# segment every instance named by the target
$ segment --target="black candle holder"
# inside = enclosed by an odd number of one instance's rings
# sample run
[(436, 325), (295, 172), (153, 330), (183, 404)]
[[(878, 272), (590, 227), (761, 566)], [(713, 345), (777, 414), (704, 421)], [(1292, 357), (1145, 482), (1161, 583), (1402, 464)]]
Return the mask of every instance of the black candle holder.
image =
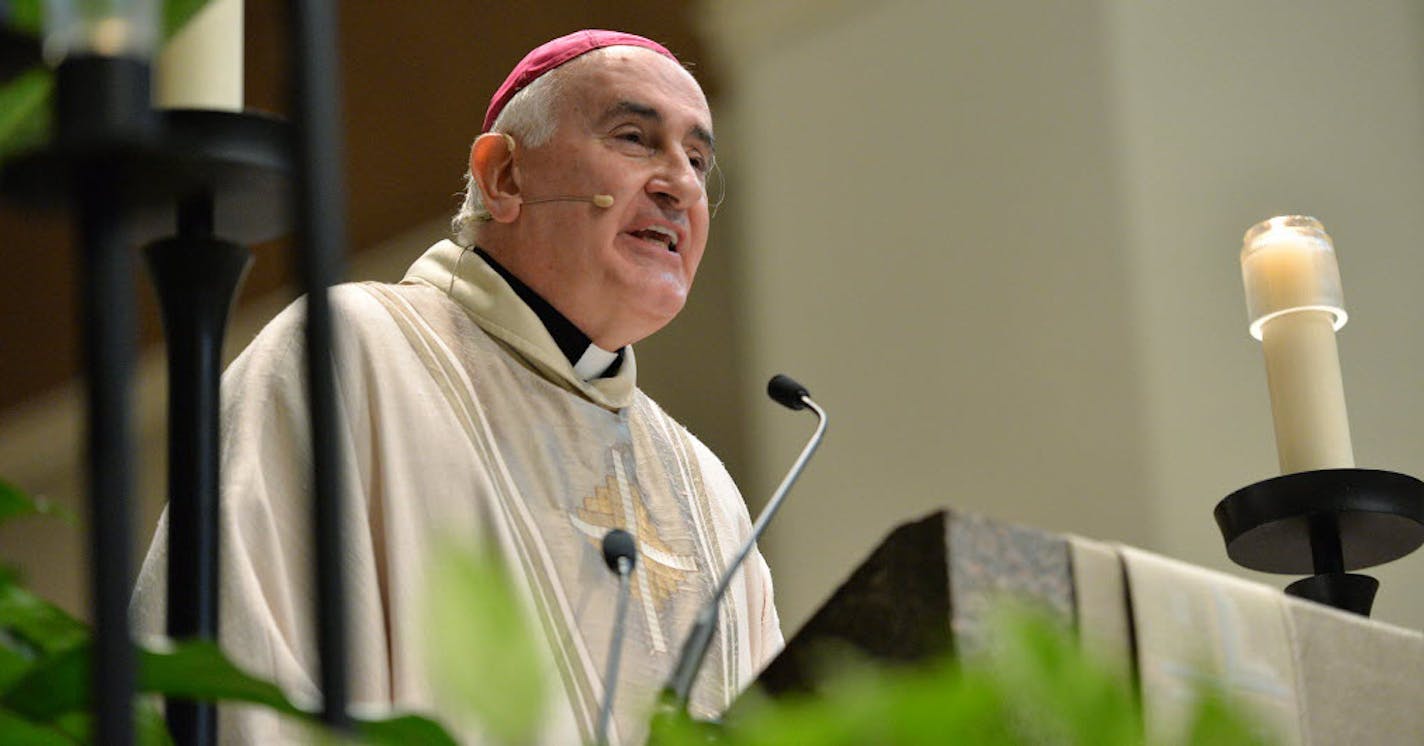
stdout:
[[(150, 242), (146, 250), (162, 309), (169, 356), (169, 479), (168, 634), (175, 639), (218, 639), (218, 396), (222, 344), (229, 307), (251, 259), (244, 245), (274, 238), (290, 230), (291, 127), (271, 115), (197, 110), (155, 111), (148, 107), (148, 66), (133, 60), (88, 58), (61, 66), (54, 142), (46, 148), (15, 157), (0, 173), (0, 190), (11, 200), (32, 207), (77, 207), (86, 226), (102, 211), (95, 229), (85, 229), (86, 317), (105, 322), (88, 346), (108, 354), (88, 353), (88, 379), (105, 392), (95, 400), (113, 403), (91, 416), (91, 457), (103, 474), (90, 479), (94, 509), (94, 586), (103, 595), (95, 609), (101, 652), (96, 658), (96, 708), (114, 742), (127, 742), (128, 704), (133, 678), (126, 611), (131, 582), (129, 554), (132, 439), (127, 402), (131, 379), (133, 332), (129, 253), (136, 244)], [(216, 716), (212, 704), (174, 701), (165, 708), (170, 733), (183, 746), (216, 743)], [(96, 101), (104, 116), (92, 116)]]
[[(217, 358), (228, 306), (249, 260), (239, 241), (253, 242), (278, 235), (294, 222), (301, 284), (307, 296), (306, 351), (312, 442), (317, 634), (323, 721), (336, 730), (349, 730), (340, 473), (332, 349), (333, 320), (326, 290), (338, 280), (345, 241), (335, 8), (330, 0), (296, 0), (287, 45), (294, 64), (291, 126), (262, 115), (201, 111), (156, 112), (151, 106), (148, 60), (75, 53), (56, 68), (51, 144), (5, 162), (0, 170), (0, 195), (28, 207), (72, 207), (80, 226), (83, 328), (88, 392), (91, 579), (95, 639), (90, 688), (95, 732), (102, 743), (125, 746), (133, 741), (134, 659), (127, 618), (130, 588), (132, 426), (129, 402), (133, 366), (134, 328), (130, 251), (134, 243), (160, 238), (148, 247), (173, 351), (175, 331), (186, 338), (180, 361), (169, 359), (173, 379), (202, 377), (170, 395), (170, 409), (188, 409), (179, 422), (170, 412), (170, 450), (179, 430), (206, 433), (181, 460), (199, 462), (171, 475), (171, 495), (210, 495), (192, 514), (197, 545), (214, 547), (198, 571), (185, 573), (178, 591), (170, 572), (169, 606), (190, 605), (197, 611), (181, 624), (216, 630), (216, 424)], [(209, 715), (175, 719), (171, 702), (168, 717), (178, 744), (211, 742), (214, 721), (210, 705), (191, 705)], [(8, 77), (37, 55), (38, 46), (23, 38), (17, 47), (6, 34), (0, 73)], [(176, 594), (213, 595), (210, 603)], [(169, 559), (177, 561), (175, 541)]]
[(1351, 572), (1405, 557), (1424, 544), (1424, 483), (1413, 477), (1389, 471), (1350, 468), (1299, 472), (1261, 481), (1230, 494), (1216, 506), (1214, 514), (1226, 544), (1228, 556), (1239, 565), (1264, 572), (1311, 575), (1287, 586), (1284, 592), (1368, 617), (1379, 584), (1375, 578)]
[[(164, 110), (165, 151), (181, 159), (185, 191), (162, 203), (156, 203), (136, 216), (134, 232), (138, 237), (163, 236), (146, 247), (147, 262), (159, 297), (168, 352), (169, 371), (167, 633), (175, 639), (218, 640), (219, 592), (220, 377), (223, 340), (230, 306), (252, 260), (246, 244), (267, 240), (286, 233), (290, 183), (289, 133), (285, 123), (262, 114), (193, 110)], [(216, 710), (211, 703), (169, 701), (164, 712), (170, 733), (181, 746), (204, 746), (217, 743)]]

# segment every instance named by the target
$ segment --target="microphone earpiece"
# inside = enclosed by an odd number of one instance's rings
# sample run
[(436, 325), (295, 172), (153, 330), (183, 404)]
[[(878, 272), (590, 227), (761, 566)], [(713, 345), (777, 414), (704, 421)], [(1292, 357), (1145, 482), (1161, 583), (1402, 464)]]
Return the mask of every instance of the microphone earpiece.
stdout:
[(594, 194), (591, 200), (594, 205), (601, 208), (608, 208), (612, 207), (614, 203), (614, 199), (611, 195), (603, 194)]

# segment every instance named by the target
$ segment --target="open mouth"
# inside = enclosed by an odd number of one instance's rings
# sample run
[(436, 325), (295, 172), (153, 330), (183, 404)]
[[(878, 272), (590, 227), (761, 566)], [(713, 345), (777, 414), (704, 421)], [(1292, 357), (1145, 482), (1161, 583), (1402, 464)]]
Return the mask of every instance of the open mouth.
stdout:
[(628, 232), (633, 236), (648, 241), (664, 245), (668, 251), (676, 253), (677, 249), (677, 235), (670, 230), (657, 226), (651, 226), (647, 228)]

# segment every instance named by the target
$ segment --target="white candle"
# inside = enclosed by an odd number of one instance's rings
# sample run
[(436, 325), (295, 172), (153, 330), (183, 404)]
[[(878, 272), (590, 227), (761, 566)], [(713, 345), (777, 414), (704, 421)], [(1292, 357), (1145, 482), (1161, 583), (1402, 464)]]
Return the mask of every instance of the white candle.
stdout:
[(1317, 220), (1301, 216), (1277, 217), (1254, 226), (1245, 236), (1241, 260), (1252, 334), (1263, 343), (1281, 473), (1354, 466), (1335, 332), (1347, 321), (1333, 243)]
[(167, 44), (157, 59), (154, 77), (155, 106), (162, 108), (186, 108), (235, 111), (243, 110), (243, 0), (210, 0)]

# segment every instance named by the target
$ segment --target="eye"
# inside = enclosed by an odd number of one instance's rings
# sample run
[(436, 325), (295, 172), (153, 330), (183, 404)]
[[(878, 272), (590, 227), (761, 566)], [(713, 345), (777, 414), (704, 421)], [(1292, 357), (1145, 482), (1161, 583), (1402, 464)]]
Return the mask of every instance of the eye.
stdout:
[(619, 147), (631, 152), (645, 154), (653, 148), (652, 141), (646, 132), (637, 127), (625, 126), (612, 131), (609, 139)]
[(699, 173), (705, 175), (708, 171), (710, 167), (710, 161), (700, 153), (694, 152), (689, 155), (689, 162), (694, 169)]

